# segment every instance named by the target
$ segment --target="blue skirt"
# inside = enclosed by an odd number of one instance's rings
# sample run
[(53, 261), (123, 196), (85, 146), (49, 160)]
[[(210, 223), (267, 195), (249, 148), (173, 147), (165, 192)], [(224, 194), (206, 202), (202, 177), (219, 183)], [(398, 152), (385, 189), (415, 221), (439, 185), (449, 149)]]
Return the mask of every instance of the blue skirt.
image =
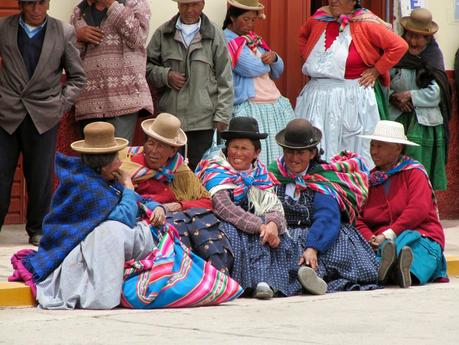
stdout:
[[(231, 276), (245, 289), (250, 288), (255, 288), (259, 282), (265, 282), (275, 290), (280, 291), (285, 297), (304, 293), (302, 287), (297, 278), (298, 262), (305, 249), (304, 245), (309, 229), (305, 228), (297, 228), (291, 229), (280, 237), (281, 241), (278, 248), (273, 249), (266, 245), (261, 245), (259, 234), (248, 234), (238, 230), (230, 224), (222, 222), (220, 227), (226, 234), (230, 241), (234, 255), (234, 264)], [(327, 292), (358, 290), (368, 290), (378, 288), (378, 273), (379, 263), (372, 249), (358, 231), (349, 224), (343, 224), (338, 238), (330, 249), (318, 255), (318, 266), (317, 274), (327, 282), (328, 286)]]

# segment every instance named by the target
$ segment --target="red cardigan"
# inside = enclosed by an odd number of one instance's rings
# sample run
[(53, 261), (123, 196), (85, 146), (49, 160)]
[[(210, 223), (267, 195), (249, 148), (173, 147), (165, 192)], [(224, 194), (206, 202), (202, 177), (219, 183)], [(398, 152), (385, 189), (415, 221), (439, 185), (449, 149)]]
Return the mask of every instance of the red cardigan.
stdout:
[[(356, 226), (363, 236), (368, 240), (374, 235), (382, 234), (386, 230), (390, 228), (398, 235), (405, 230), (418, 230), (423, 236), (428, 237), (437, 242), (443, 249), (445, 244), (445, 238), (443, 229), (438, 217), (432, 197), (432, 190), (429, 185), (426, 175), (418, 169), (411, 169), (396, 174), (383, 184), (370, 188), (368, 200), (362, 210)], [(387, 193), (385, 188), (390, 183)]]
[[(387, 87), (390, 85), (390, 80), (389, 71), (404, 55), (409, 48), (405, 40), (386, 28), (384, 25), (373, 22), (349, 22), (350, 28), (353, 41), (358, 52), (366, 65), (370, 67), (375, 67), (381, 75), (383, 85)], [(306, 60), (322, 34), (326, 29), (328, 23), (309, 17), (304, 25), (300, 28), (299, 47), (302, 57)]]

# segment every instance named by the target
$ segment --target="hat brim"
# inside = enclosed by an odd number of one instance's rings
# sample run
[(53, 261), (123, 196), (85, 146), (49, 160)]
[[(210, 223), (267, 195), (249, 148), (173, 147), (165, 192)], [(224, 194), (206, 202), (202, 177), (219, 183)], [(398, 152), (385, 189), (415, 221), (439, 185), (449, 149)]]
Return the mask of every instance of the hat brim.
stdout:
[(432, 31), (428, 31), (422, 30), (412, 26), (410, 26), (410, 21), (411, 17), (410, 16), (406, 16), (401, 18), (400, 18), (399, 22), (402, 27), (406, 30), (417, 33), (422, 34), (427, 36), (431, 36), (435, 34), (439, 29), (439, 28), (438, 24), (433, 21), (431, 23)]
[(264, 5), (263, 5), (258, 2), (260, 4), (257, 6), (248, 6), (241, 4), (238, 2), (234, 0), (227, 0), (228, 4), (234, 7), (240, 8), (241, 9), (250, 10), (259, 11), (264, 9)]
[(239, 138), (240, 139), (256, 139), (254, 140), (266, 139), (268, 135), (267, 133), (258, 133), (242, 131), (224, 131), (220, 134), (222, 138), (226, 140), (235, 139)]
[(143, 131), (146, 135), (155, 139), (159, 141), (174, 147), (179, 147), (184, 146), (187, 142), (187, 137), (183, 130), (179, 128), (177, 137), (173, 139), (166, 138), (150, 130), (151, 126), (151, 124), (157, 119), (149, 119), (142, 122), (141, 125)]
[(374, 135), (357, 135), (362, 138), (391, 143), (402, 144), (412, 146), (419, 146), (419, 144), (412, 142), (408, 140), (387, 137)]
[(86, 140), (81, 140), (71, 143), (71, 147), (74, 151), (82, 153), (94, 154), (103, 153), (110, 153), (119, 151), (128, 146), (129, 142), (127, 139), (121, 138), (115, 138), (116, 145), (111, 146), (107, 147), (98, 147), (88, 146), (85, 141)]
[(320, 144), (320, 142), (322, 138), (322, 133), (318, 128), (314, 127), (313, 126), (314, 133), (317, 140), (312, 143), (311, 144), (298, 146), (291, 143), (286, 142), (285, 138), (285, 134), (286, 130), (285, 128), (278, 133), (276, 134), (275, 139), (278, 145), (282, 147), (293, 149), (305, 149), (314, 147)]

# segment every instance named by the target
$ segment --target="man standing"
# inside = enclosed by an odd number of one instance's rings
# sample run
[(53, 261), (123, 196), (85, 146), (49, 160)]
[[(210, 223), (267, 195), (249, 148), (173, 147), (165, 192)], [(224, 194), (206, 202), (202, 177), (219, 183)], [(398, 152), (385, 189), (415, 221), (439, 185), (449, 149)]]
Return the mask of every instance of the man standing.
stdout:
[(74, 10), (71, 20), (76, 29), (78, 44), (88, 80), (83, 92), (76, 102), (76, 120), (80, 122), (81, 128), (93, 121), (104, 121), (112, 123), (116, 130), (115, 135), (132, 141), (135, 130), (139, 112), (146, 114), (153, 114), (153, 105), (150, 91), (145, 77), (146, 53), (145, 47), (149, 30), (150, 9), (147, 0), (83, 0)]
[[(27, 185), (28, 199), (26, 230), (29, 236), (29, 244), (38, 245), (42, 230), (42, 221), (49, 208), (52, 192), (53, 163), (58, 124), (63, 113), (69, 110), (79, 93), (85, 82), (85, 77), (78, 51), (73, 27), (47, 15), (50, 0), (19, 0), (20, 14), (0, 19), (0, 176), (0, 229), (8, 211), (13, 178), (19, 155), (22, 151), (24, 172)], [(61, 81), (63, 69), (66, 73), (66, 82), (62, 86)]]
[(180, 120), (188, 138), (188, 150), (189, 166), (194, 169), (204, 153), (211, 145), (214, 127), (219, 131), (224, 130), (229, 122), (232, 112), (233, 98), (231, 65), (223, 32), (202, 13), (205, 4), (204, 0), (173, 0), (178, 2), (178, 9), (179, 13), (156, 30), (148, 46), (147, 71), (147, 79), (151, 86), (159, 89), (162, 95), (159, 101), (159, 111), (175, 114)]

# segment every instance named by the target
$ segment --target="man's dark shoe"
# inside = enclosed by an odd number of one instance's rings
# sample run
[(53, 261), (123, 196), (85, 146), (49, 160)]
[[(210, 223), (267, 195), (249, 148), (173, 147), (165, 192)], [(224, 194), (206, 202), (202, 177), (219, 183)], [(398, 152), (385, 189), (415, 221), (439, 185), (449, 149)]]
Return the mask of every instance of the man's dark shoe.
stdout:
[(398, 283), (401, 288), (406, 288), (410, 287), (412, 283), (411, 278), (410, 270), (413, 259), (413, 254), (411, 250), (408, 246), (402, 248), (399, 254), (396, 266), (396, 274)]
[(33, 245), (38, 247), (41, 239), (42, 235), (36, 234), (37, 235), (33, 235), (29, 237), (29, 243)]
[(389, 274), (388, 274), (391, 270), (396, 260), (396, 250), (394, 242), (392, 240), (388, 240), (384, 245), (381, 252), (381, 259), (380, 266), (378, 270), (378, 279), (382, 284), (386, 284)]

